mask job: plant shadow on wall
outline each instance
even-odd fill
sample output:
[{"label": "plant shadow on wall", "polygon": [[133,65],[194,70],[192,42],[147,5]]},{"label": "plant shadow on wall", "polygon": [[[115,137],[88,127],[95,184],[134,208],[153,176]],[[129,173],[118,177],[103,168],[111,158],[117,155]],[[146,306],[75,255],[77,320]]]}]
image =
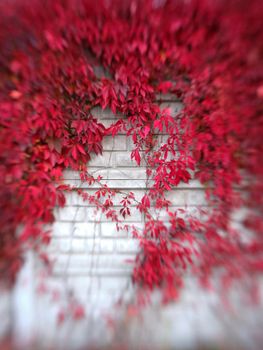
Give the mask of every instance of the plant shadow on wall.
[{"label": "plant shadow on wall", "polygon": [[[2,281],[12,286],[22,264],[25,250],[34,249],[45,264],[50,263],[42,248],[50,242],[50,233],[45,230],[46,225],[54,221],[53,210],[56,205],[65,206],[65,193],[75,191],[85,201],[97,207],[120,229],[130,230],[133,237],[138,239],[140,248],[132,275],[132,282],[138,286],[137,304],[144,303],[154,289],[159,288],[165,303],[178,297],[186,271],[190,270],[207,287],[211,287],[215,274],[225,293],[234,279],[249,281],[248,294],[258,299],[257,277],[263,270],[262,211],[262,158],[263,34],[262,26],[263,2],[254,0],[228,1],[169,1],[158,4],[150,1],[74,1],[42,1],[34,0],[29,3],[22,1],[1,1],[1,29],[0,33],[1,61],[0,145],[1,149],[1,204],[0,268]],[[89,161],[92,153],[102,154],[102,140],[110,134],[113,138],[121,132],[132,138],[134,146],[130,156],[138,166],[145,165],[148,182],[147,193],[137,202],[132,192],[122,193],[106,186],[100,176],[94,177],[89,172]],[[207,200],[211,208],[203,220],[198,216],[188,215],[172,208],[168,193],[182,183],[190,184],[196,179],[206,186]],[[100,185],[95,194],[63,184],[63,171],[69,168],[79,171],[81,180],[90,186]],[[158,103],[159,93],[169,93],[181,100],[185,107],[175,118],[169,109],[161,109]],[[122,219],[130,215],[130,208],[133,203],[145,216],[145,225],[142,231],[122,225]],[[107,128],[91,114],[95,106],[111,109],[118,116],[115,123]],[[231,221],[236,208],[248,208],[242,223],[248,231],[233,229]],[[96,76],[93,67],[101,65],[110,72],[109,76]],[[166,143],[157,146],[155,134],[167,134]],[[166,222],[159,216],[152,216],[153,211],[166,211],[170,219]],[[120,210],[116,211],[113,204],[115,197],[120,197]]]}]

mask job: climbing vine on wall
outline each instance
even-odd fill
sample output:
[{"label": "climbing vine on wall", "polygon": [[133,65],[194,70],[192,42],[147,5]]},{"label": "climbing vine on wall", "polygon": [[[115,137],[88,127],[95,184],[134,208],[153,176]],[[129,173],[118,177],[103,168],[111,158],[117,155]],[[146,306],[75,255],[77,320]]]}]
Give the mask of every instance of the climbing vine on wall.
[{"label": "climbing vine on wall", "polygon": [[[13,283],[23,261],[23,254],[28,249],[35,249],[48,264],[48,258],[42,251],[42,247],[50,242],[50,232],[46,231],[46,225],[54,222],[53,212],[54,206],[64,207],[66,192],[76,191],[85,201],[93,204],[120,228],[129,230],[140,243],[140,251],[137,257],[132,277],[135,284],[149,291],[157,287],[162,289],[164,302],[176,298],[182,285],[185,271],[190,268],[206,285],[215,271],[219,271],[225,286],[235,278],[253,276],[263,271],[262,198],[263,69],[263,29],[262,24],[263,2],[254,0],[224,0],[156,1],[52,0],[8,1],[0,2],[0,76],[0,151],[1,197],[0,272],[2,281]],[[138,166],[147,166],[148,190],[138,202],[132,192],[124,193],[111,189],[89,173],[90,155],[103,153],[102,141],[105,136],[115,136],[124,131],[133,141],[132,159]],[[184,213],[171,207],[166,194],[181,183],[190,183],[194,179],[204,184],[210,209],[205,218]],[[79,171],[81,180],[91,186],[96,182],[102,186],[94,194],[63,184],[63,171],[69,168]],[[132,203],[146,216],[145,228],[141,231],[123,224],[123,218],[129,216]],[[168,94],[181,100],[185,107],[175,117],[170,109],[162,109],[159,104],[160,94]],[[237,207],[250,208],[242,223],[249,231],[249,236],[231,228],[231,216]],[[107,128],[92,115],[95,106],[110,108],[116,116],[116,123]],[[153,208],[168,212],[169,222],[154,218],[151,213]],[[167,134],[166,142],[158,147],[155,136],[158,132]],[[117,193],[121,194],[121,210],[117,211],[112,203]],[[108,74],[96,74],[98,66],[104,67]],[[245,195],[241,195],[240,187],[245,190]]]}]

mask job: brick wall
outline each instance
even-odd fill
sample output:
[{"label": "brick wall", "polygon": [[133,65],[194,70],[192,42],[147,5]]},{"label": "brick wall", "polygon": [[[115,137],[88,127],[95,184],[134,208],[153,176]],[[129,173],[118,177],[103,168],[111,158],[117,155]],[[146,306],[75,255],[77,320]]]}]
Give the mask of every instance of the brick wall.
[{"label": "brick wall", "polygon": [[[31,255],[25,269],[23,282],[19,281],[15,299],[20,300],[22,294],[27,302],[17,307],[16,329],[21,340],[28,341],[32,335],[46,347],[56,342],[58,348],[77,347],[85,344],[102,346],[114,342],[129,342],[134,349],[144,347],[175,348],[192,348],[201,343],[229,341],[229,330],[236,332],[231,319],[224,316],[216,294],[203,292],[192,278],[186,279],[186,287],[178,303],[162,308],[158,301],[142,312],[141,319],[133,319],[128,316],[123,307],[116,308],[116,304],[122,296],[124,304],[133,298],[134,292],[130,279],[132,264],[126,262],[133,260],[138,250],[138,243],[126,232],[116,230],[116,225],[108,221],[104,214],[94,212],[94,208],[84,203],[76,193],[67,194],[67,207],[55,211],[56,221],[52,228],[53,238],[48,252],[54,260],[54,273],[47,278],[38,264]],[[129,156],[133,146],[130,139],[121,134],[113,138],[107,137],[103,143],[104,151],[102,156],[94,156],[90,163],[89,172],[102,176],[109,187],[119,189],[125,192],[133,191],[138,200],[144,195],[146,188],[145,168],[143,164],[139,169]],[[196,181],[192,181],[189,185],[181,185],[169,194],[174,207],[187,208],[187,212],[195,212],[197,207],[206,206],[203,187]],[[68,297],[73,297],[85,304],[86,319],[75,324],[69,321],[59,328],[56,325],[56,319],[59,309],[64,307]],[[116,117],[108,110],[103,111],[96,107],[93,114],[107,126],[116,121]],[[126,221],[142,228],[144,218],[140,212],[132,208],[131,215]],[[65,182],[85,188],[76,172],[68,170],[65,174]],[[181,107],[180,102],[163,102],[164,107],[170,106],[175,115]],[[118,325],[118,331],[114,332],[108,325],[108,315],[114,318]],[[160,145],[165,139],[167,135],[157,135]],[[239,329],[241,319],[239,314],[235,323]],[[97,189],[95,185],[86,191],[92,193]],[[42,280],[48,281],[43,286]],[[22,322],[25,317],[29,322]]]}]

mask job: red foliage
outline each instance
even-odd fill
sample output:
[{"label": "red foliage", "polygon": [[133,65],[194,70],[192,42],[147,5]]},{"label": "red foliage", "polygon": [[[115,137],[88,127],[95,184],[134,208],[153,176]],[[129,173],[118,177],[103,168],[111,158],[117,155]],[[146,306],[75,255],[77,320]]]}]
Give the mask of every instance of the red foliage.
[{"label": "red foliage", "polygon": [[[0,99],[1,200],[0,271],[2,280],[13,281],[21,265],[24,248],[33,247],[38,250],[50,240],[43,226],[54,221],[52,211],[56,205],[63,206],[65,202],[64,192],[75,189],[61,184],[63,170],[69,167],[80,171],[81,179],[91,185],[102,180],[88,175],[87,166],[91,153],[101,154],[103,137],[109,134],[113,137],[123,130],[133,139],[134,147],[131,156],[139,167],[143,160],[147,165],[147,176],[153,183],[137,207],[147,218],[142,234],[133,229],[133,233],[140,241],[141,249],[133,274],[133,281],[150,290],[156,287],[164,288],[164,300],[176,297],[185,271],[191,265],[198,276],[205,280],[219,267],[223,268],[223,281],[262,272],[263,245],[262,234],[262,159],[263,33],[262,21],[263,1],[242,0],[140,1],[69,0],[65,1],[4,1],[0,2],[0,50],[1,76]],[[209,203],[214,207],[206,220],[190,217],[182,218],[183,213],[172,211],[166,193],[183,182],[187,184],[193,177],[206,184]],[[118,222],[130,214],[129,206],[134,199],[132,194],[124,194],[120,214],[114,210],[112,199],[116,192],[103,186],[94,196],[78,189],[79,194],[105,212],[109,219]],[[241,233],[230,230],[230,219],[234,209],[243,204],[253,210],[253,215],[244,222],[252,233],[251,240],[244,240]],[[169,93],[181,99],[185,107],[176,118],[169,109],[159,109],[158,92]],[[118,121],[107,129],[91,115],[94,106],[108,107],[120,116]],[[169,225],[152,217],[151,208],[167,211],[170,217]],[[153,135],[160,132],[168,133],[167,142],[156,149]],[[248,177],[249,181],[245,198],[240,197],[237,188]],[[98,77],[94,67],[101,65],[110,73],[106,76]],[[75,318],[83,317],[82,310],[76,309]]]}]

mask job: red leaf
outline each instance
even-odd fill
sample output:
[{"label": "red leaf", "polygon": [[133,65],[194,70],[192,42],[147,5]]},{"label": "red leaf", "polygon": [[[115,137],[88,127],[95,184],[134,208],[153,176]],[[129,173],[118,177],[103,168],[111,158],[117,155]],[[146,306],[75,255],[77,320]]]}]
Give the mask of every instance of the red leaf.
[{"label": "red leaf", "polygon": [[135,159],[135,160],[140,167],[141,157],[138,149],[136,149],[132,151],[131,155],[131,159]]},{"label": "red leaf", "polygon": [[82,146],[79,144],[77,144],[77,147],[80,153],[83,153],[81,154],[86,155],[86,153],[83,147],[84,146]]}]

